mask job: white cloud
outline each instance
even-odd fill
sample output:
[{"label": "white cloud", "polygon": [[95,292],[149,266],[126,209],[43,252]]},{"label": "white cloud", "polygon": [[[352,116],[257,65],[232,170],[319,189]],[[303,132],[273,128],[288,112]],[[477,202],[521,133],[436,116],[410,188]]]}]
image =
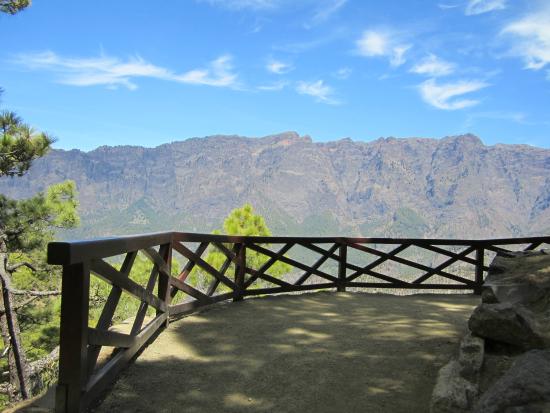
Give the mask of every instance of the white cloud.
[{"label": "white cloud", "polygon": [[412,67],[410,71],[414,73],[425,75],[432,77],[436,77],[445,76],[453,73],[455,68],[454,64],[439,58],[433,54],[429,54],[428,56]]},{"label": "white cloud", "polygon": [[522,112],[491,111],[483,112],[472,113],[468,114],[466,119],[465,126],[470,127],[477,123],[478,120],[488,120],[505,121],[512,122],[520,124],[531,124],[527,120],[527,115]]},{"label": "white cloud", "polygon": [[266,68],[269,72],[276,74],[284,74],[289,72],[293,70],[295,68],[290,64],[275,60],[272,59],[267,63]]},{"label": "white cloud", "polygon": [[469,0],[466,6],[465,13],[467,16],[473,15],[477,15],[493,11],[506,9],[507,5],[507,0]]},{"label": "white cloud", "polygon": [[346,4],[348,0],[325,0],[324,2],[320,2],[320,5],[315,12],[310,22],[305,24],[306,29],[311,27],[311,26],[319,24],[327,20],[336,13]]},{"label": "white cloud", "polygon": [[125,61],[118,58],[102,55],[98,57],[86,58],[70,58],[60,56],[50,51],[38,53],[17,55],[15,62],[31,69],[45,69],[59,74],[59,83],[76,86],[104,85],[113,88],[123,86],[131,90],[137,89],[137,85],[132,81],[136,78],[141,77],[153,78],[190,84],[195,84],[222,87],[232,87],[237,85],[237,75],[232,72],[231,56],[224,55],[211,62],[207,68],[197,69],[178,74],[167,69],[150,63],[139,57],[130,58]]},{"label": "white cloud", "polygon": [[474,80],[464,80],[451,83],[437,84],[435,79],[429,79],[419,85],[419,89],[422,99],[427,103],[437,108],[445,110],[455,110],[473,106],[479,104],[478,100],[459,98],[460,96],[477,91],[488,86],[485,82]]},{"label": "white cloud", "polygon": [[440,3],[437,5],[440,9],[444,10],[453,9],[461,6],[459,5],[461,4],[452,4]]},{"label": "white cloud", "polygon": [[237,10],[244,9],[259,10],[276,8],[279,4],[281,0],[199,0],[199,2],[205,2],[215,6],[225,7],[224,8]]},{"label": "white cloud", "polygon": [[357,51],[360,55],[368,57],[386,57],[389,59],[391,66],[399,66],[406,62],[405,54],[412,46],[399,41],[396,35],[388,31],[382,31],[368,30],[363,32],[362,36],[356,41]]},{"label": "white cloud", "polygon": [[284,81],[280,81],[271,84],[261,85],[257,87],[258,90],[265,91],[279,91],[281,90],[288,85],[288,82]]},{"label": "white cloud", "polygon": [[172,75],[169,79],[184,83],[205,85],[223,87],[236,86],[237,75],[232,72],[233,67],[231,62],[233,58],[229,55],[223,55],[210,63],[209,68],[203,69],[195,69],[179,75]]},{"label": "white cloud", "polygon": [[514,41],[512,48],[511,54],[521,57],[525,62],[525,68],[529,69],[538,70],[550,63],[550,6],[545,6],[547,7],[526,15],[518,20],[512,22],[503,28],[501,34],[513,35]]},{"label": "white cloud", "polygon": [[352,69],[348,67],[343,67],[339,69],[334,73],[334,76],[339,79],[343,80],[348,79],[352,72]]},{"label": "white cloud", "polygon": [[315,97],[318,102],[335,105],[340,103],[339,101],[333,98],[333,89],[329,86],[325,84],[323,80],[317,80],[319,81],[311,82],[301,81],[297,83],[296,90],[299,94],[309,95],[310,96]]}]

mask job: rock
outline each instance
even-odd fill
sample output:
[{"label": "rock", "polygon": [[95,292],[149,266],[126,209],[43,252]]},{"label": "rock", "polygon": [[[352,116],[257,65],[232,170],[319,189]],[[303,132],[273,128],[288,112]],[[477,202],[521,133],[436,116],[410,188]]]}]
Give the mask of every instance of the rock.
[{"label": "rock", "polygon": [[521,306],[508,303],[491,304],[483,303],[475,309],[470,318],[468,324],[471,332],[480,337],[497,341],[498,342],[510,344],[526,350],[537,348],[543,348],[545,345],[545,337],[541,334],[538,322],[530,311]]},{"label": "rock", "polygon": [[550,402],[547,403],[536,403],[523,406],[516,406],[508,408],[503,413],[550,413]]},{"label": "rock", "polygon": [[495,413],[499,412],[520,413],[531,413],[548,411],[550,399],[550,350],[531,350],[518,357],[510,369],[485,392],[475,405],[473,411],[475,413]]},{"label": "rock", "polygon": [[[541,310],[548,310],[548,299],[550,295],[550,255],[544,251],[524,251],[509,253],[505,256],[496,256],[490,266],[489,273],[485,281],[482,296],[483,303],[492,303],[496,302],[503,303],[522,304],[534,311]],[[542,309],[538,304],[543,301]]]},{"label": "rock", "polygon": [[458,360],[460,368],[459,375],[470,382],[475,385],[478,381],[480,372],[484,358],[484,340],[471,334],[467,334],[461,341],[459,351],[459,355]]},{"label": "rock", "polygon": [[432,394],[430,409],[430,413],[454,413],[469,412],[470,407],[477,392],[477,387],[464,378],[460,374],[460,365],[458,361],[452,360],[440,369],[435,387]]}]

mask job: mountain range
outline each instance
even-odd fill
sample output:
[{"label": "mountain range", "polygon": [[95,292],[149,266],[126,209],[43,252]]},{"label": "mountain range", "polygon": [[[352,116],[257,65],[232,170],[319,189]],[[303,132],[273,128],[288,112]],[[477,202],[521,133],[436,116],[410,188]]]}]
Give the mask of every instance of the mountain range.
[{"label": "mountain range", "polygon": [[30,171],[23,177],[0,179],[0,192],[14,198],[28,197],[52,184],[68,179],[74,180],[78,187],[82,224],[79,228],[60,234],[65,238],[80,238],[168,230],[207,232],[221,227],[224,218],[231,210],[248,202],[265,218],[274,235],[326,235],[420,237],[460,237],[471,238],[550,234],[550,150],[523,145],[484,145],[479,138],[471,134],[438,139],[416,138],[382,138],[367,142],[346,139],[320,143],[292,131],[259,138],[219,135],[174,142],[151,148],[135,146],[103,146],[89,152],[77,150],[53,150],[45,157],[35,161]]}]

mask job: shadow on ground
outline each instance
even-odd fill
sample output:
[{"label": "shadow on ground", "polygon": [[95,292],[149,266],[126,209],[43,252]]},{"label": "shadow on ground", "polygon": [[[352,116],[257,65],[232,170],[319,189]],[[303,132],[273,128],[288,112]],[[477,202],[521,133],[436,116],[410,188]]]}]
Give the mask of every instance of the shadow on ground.
[{"label": "shadow on ground", "polygon": [[360,293],[317,293],[313,294],[257,298],[215,307],[207,311],[172,323],[122,376],[96,411],[105,412],[339,412],[428,412],[429,401],[438,370],[456,350],[459,337],[466,332],[466,320],[480,298],[469,295],[418,295],[408,296],[372,295]]}]

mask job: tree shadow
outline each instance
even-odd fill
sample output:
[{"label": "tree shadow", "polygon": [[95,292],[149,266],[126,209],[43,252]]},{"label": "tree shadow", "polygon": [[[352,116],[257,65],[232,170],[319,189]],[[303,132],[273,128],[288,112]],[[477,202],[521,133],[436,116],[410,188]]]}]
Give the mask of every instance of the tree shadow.
[{"label": "tree shadow", "polygon": [[357,293],[313,293],[300,295],[263,297],[214,307],[206,311],[172,323],[123,374],[96,411],[169,412],[353,412],[357,411],[394,412],[428,411],[429,401],[438,370],[456,352],[458,340],[467,330],[466,320],[480,298],[470,295],[428,295],[398,296]]}]

